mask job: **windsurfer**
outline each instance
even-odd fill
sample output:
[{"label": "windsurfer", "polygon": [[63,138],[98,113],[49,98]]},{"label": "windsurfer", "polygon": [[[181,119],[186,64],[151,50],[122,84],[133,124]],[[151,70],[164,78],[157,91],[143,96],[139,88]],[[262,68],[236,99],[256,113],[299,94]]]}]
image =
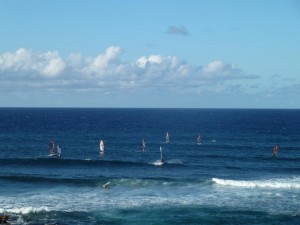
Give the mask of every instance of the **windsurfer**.
[{"label": "windsurfer", "polygon": [[273,157],[276,156],[277,153],[279,149],[279,146],[277,145],[276,144],[272,150],[272,155]]},{"label": "windsurfer", "polygon": [[57,153],[57,157],[60,158],[61,158],[61,154],[62,156],[61,151],[60,145],[57,145],[56,149]]},{"label": "windsurfer", "polygon": [[109,189],[110,187],[110,182],[105,183],[102,187],[104,188],[102,189]]},{"label": "windsurfer", "polygon": [[99,143],[100,147],[100,152],[103,153],[104,151],[104,141],[102,140],[100,140],[100,145]]},{"label": "windsurfer", "polygon": [[8,215],[1,215],[0,218],[0,224],[3,224],[1,223],[6,224],[7,224],[7,219],[8,221],[9,217]]},{"label": "windsurfer", "polygon": [[160,146],[161,157],[161,161],[160,159],[161,163],[164,163],[164,160],[162,154],[162,147]]},{"label": "windsurfer", "polygon": [[145,140],[143,139],[142,141],[141,150],[144,151],[146,146],[145,145]]},{"label": "windsurfer", "polygon": [[49,150],[49,154],[54,154],[55,146],[54,141],[52,140],[50,141]]},{"label": "windsurfer", "polygon": [[170,137],[168,131],[166,134],[166,143],[169,143],[170,141]]}]

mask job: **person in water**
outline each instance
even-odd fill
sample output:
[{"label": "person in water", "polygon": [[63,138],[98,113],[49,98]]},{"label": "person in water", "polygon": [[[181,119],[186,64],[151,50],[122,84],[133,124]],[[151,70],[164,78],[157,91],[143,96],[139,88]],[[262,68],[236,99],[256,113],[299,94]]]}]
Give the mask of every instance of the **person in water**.
[{"label": "person in water", "polygon": [[105,183],[102,187],[104,188],[102,189],[107,189],[107,191],[110,187],[110,182]]},{"label": "person in water", "polygon": [[57,157],[60,158],[61,158],[61,150],[60,145],[57,145],[56,149],[57,153]]},{"label": "person in water", "polygon": [[279,149],[279,146],[277,145],[276,144],[272,150],[272,155],[273,157],[276,156],[277,153]]},{"label": "person in water", "polygon": [[55,145],[53,140],[50,141],[49,150],[49,154],[54,154],[55,149]]},{"label": "person in water", "polygon": [[9,217],[8,215],[2,215],[4,216],[0,216],[0,224],[7,224],[8,222],[6,221],[10,218]]}]

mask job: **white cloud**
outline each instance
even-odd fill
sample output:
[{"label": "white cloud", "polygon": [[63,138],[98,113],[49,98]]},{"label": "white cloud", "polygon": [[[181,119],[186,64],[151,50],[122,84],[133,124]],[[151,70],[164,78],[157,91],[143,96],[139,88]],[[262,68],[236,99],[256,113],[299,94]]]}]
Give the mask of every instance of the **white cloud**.
[{"label": "white cloud", "polygon": [[48,77],[53,77],[57,76],[65,69],[65,65],[64,61],[57,52],[36,53],[26,49],[22,48],[13,53],[7,52],[0,56],[0,74],[8,76],[13,76],[17,74],[23,76],[30,74],[30,76],[37,74],[41,76]]},{"label": "white cloud", "polygon": [[46,63],[42,67],[41,73],[49,77],[53,77],[56,76],[61,73],[64,69],[65,68],[65,64],[63,60],[59,57],[54,56],[53,58],[46,60]]},{"label": "white cloud", "polygon": [[168,35],[169,34],[180,35],[187,35],[189,34],[188,29],[184,26],[169,26],[167,30]]},{"label": "white cloud", "polygon": [[241,78],[242,74],[243,75],[241,70],[235,65],[226,63],[222,61],[218,60],[219,61],[214,61],[209,63],[208,65],[203,68],[203,74],[206,78],[213,79],[217,78],[220,79],[228,79]]},{"label": "white cloud", "polygon": [[109,47],[104,54],[101,54],[93,58],[89,58],[88,57],[86,66],[83,68],[83,72],[90,74],[95,73],[93,74],[103,75],[103,73],[109,65],[113,63],[117,60],[119,55],[122,53],[122,49],[119,47],[111,46],[113,47]]},{"label": "white cloud", "polygon": [[57,88],[66,88],[79,90],[96,89],[102,89],[107,87],[120,88],[148,88],[155,87],[159,88],[166,87],[174,87],[181,89],[208,86],[222,82],[241,79],[257,78],[258,77],[246,75],[238,66],[220,61],[214,61],[205,66],[197,65],[192,65],[182,60],[175,56],[165,56],[159,55],[141,56],[136,61],[130,62],[124,62],[119,59],[123,51],[120,47],[112,46],[107,49],[104,53],[91,57],[85,57],[78,53],[72,53],[64,59],[56,52],[51,51],[43,53],[22,48],[14,52],[8,52],[0,55],[0,77],[1,81],[0,86],[15,88],[20,86],[27,87],[56,89]]},{"label": "white cloud", "polygon": [[13,53],[8,52],[3,54],[0,58],[0,68],[2,71],[5,70],[10,70],[14,72],[16,72],[20,70],[26,70],[30,69],[31,61],[31,51],[27,51],[26,49],[22,48]]},{"label": "white cloud", "polygon": [[160,64],[161,64],[162,60],[162,57],[159,55],[149,55],[151,56],[147,57],[144,56],[138,59],[136,63],[139,67],[144,68],[148,67],[147,66],[147,65]]}]

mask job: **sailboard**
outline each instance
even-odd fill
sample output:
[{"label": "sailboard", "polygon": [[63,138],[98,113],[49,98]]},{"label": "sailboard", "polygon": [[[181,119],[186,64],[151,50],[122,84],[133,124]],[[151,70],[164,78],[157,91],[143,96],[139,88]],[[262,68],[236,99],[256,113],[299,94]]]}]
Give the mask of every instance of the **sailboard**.
[{"label": "sailboard", "polygon": [[60,158],[61,158],[62,152],[61,154],[61,149],[59,145],[57,145],[57,157]]},{"label": "sailboard", "polygon": [[104,153],[104,141],[102,140],[100,140],[100,153]]},{"label": "sailboard", "polygon": [[146,147],[145,140],[143,138],[141,146],[141,150],[144,151]]},{"label": "sailboard", "polygon": [[48,148],[49,152],[49,155],[47,156],[52,156],[50,157],[55,156],[55,145],[53,140],[50,141],[49,150]]},{"label": "sailboard", "polygon": [[162,148],[160,145],[160,150],[161,156],[160,160],[157,160],[154,164],[154,165],[160,166],[164,165],[164,161],[162,151],[163,153]]},{"label": "sailboard", "polygon": [[202,143],[201,136],[199,132],[197,140],[197,145],[201,145]]},{"label": "sailboard", "polygon": [[166,143],[169,143],[170,141],[170,137],[168,131],[166,134]]},{"label": "sailboard", "polygon": [[276,156],[276,155],[279,150],[279,146],[277,145],[275,145],[272,151],[272,155],[273,157]]}]

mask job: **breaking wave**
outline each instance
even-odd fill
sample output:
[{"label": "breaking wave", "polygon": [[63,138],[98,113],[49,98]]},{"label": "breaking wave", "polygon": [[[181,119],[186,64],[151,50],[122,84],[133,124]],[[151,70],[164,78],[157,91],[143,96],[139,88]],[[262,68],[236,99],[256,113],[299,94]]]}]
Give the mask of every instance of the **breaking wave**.
[{"label": "breaking wave", "polygon": [[300,189],[300,178],[280,179],[257,180],[252,181],[234,180],[222,179],[216,178],[212,178],[212,182],[219,185],[236,187],[251,188],[269,188],[284,189],[291,188],[296,189]]}]

